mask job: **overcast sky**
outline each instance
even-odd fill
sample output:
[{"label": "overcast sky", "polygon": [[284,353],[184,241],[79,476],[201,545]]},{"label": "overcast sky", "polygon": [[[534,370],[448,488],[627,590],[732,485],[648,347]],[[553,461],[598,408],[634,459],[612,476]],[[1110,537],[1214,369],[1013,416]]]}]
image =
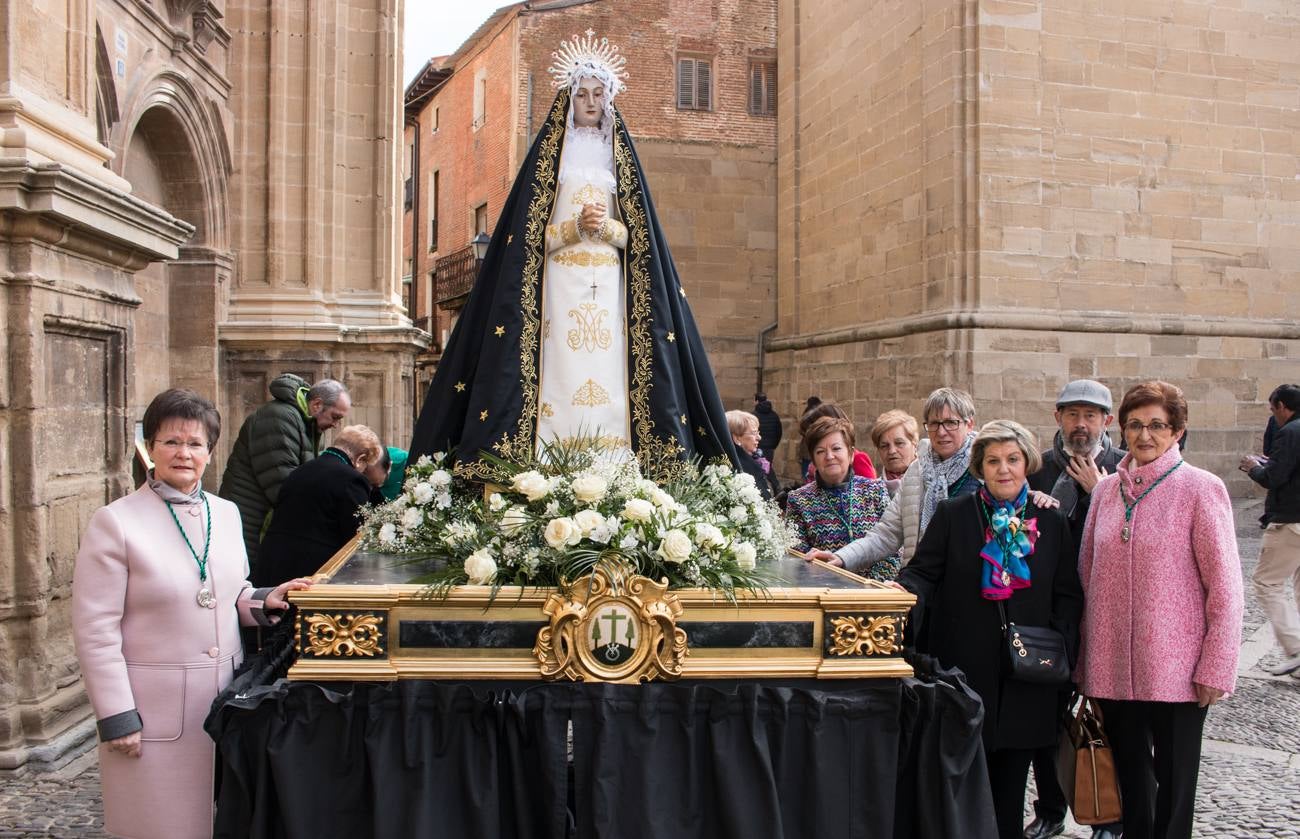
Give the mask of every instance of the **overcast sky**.
[{"label": "overcast sky", "polygon": [[496,9],[510,4],[510,0],[406,0],[405,19],[403,89],[431,57],[453,53]]}]

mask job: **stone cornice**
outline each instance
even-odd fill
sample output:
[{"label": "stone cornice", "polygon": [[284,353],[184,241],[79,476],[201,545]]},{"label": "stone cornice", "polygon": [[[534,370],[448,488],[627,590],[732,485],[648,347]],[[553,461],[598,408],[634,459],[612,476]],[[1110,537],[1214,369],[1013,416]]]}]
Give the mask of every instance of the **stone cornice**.
[{"label": "stone cornice", "polygon": [[857,343],[940,331],[970,329],[1003,329],[1032,331],[1196,336],[1201,337],[1238,337],[1268,340],[1300,340],[1300,322],[1235,318],[1202,318],[1177,315],[1139,315],[1111,312],[1062,312],[1043,310],[986,311],[941,312],[840,329],[773,338],[764,343],[765,352],[778,352]]},{"label": "stone cornice", "polygon": [[374,326],[354,326],[326,323],[309,323],[278,320],[260,322],[246,321],[222,323],[218,325],[218,336],[221,343],[232,349],[252,346],[263,347],[274,344],[336,346],[341,344],[356,347],[368,347],[380,349],[424,350],[430,345],[430,335],[410,325]]},{"label": "stone cornice", "polygon": [[86,254],[134,271],[151,262],[174,259],[194,230],[191,225],[140,199],[95,181],[76,170],[56,163],[34,165],[23,160],[0,160],[0,212],[12,212],[41,217],[40,230],[64,230],[54,241],[42,236],[49,243],[81,251],[78,243],[109,243],[109,259],[99,250]]}]

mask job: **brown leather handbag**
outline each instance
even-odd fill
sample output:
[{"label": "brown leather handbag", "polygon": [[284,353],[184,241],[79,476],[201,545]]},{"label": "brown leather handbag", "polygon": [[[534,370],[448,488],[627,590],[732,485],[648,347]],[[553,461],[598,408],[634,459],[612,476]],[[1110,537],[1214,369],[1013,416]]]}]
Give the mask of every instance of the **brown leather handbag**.
[{"label": "brown leather handbag", "polygon": [[1075,697],[1067,710],[1057,761],[1058,778],[1076,822],[1083,825],[1107,824],[1122,821],[1121,797],[1112,752],[1103,725],[1102,713],[1099,706],[1087,697]]}]

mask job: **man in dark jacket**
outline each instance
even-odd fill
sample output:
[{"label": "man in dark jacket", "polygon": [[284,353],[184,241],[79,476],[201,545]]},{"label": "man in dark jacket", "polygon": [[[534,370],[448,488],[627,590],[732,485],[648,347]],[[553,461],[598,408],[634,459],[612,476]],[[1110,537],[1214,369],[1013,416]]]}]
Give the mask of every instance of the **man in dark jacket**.
[{"label": "man in dark jacket", "polygon": [[[1080,544],[1093,490],[1102,477],[1114,471],[1125,452],[1111,444],[1107,431],[1113,420],[1112,396],[1107,387],[1099,382],[1085,379],[1069,382],[1057,396],[1055,415],[1058,428],[1052,447],[1042,452],[1043,466],[1027,480],[1032,489],[1048,493],[1058,500],[1069,522],[1076,552]],[[1034,806],[1036,817],[1025,830],[1025,839],[1043,839],[1063,833],[1067,806],[1056,772],[1057,746],[1053,745],[1035,752],[1033,764],[1039,794]],[[1093,839],[1114,839],[1123,831],[1120,824],[1093,827]]]},{"label": "man in dark jacket", "polygon": [[[1277,425],[1268,457],[1245,455],[1239,465],[1253,481],[1268,489],[1261,521],[1264,531],[1259,558],[1252,579],[1259,602],[1270,622],[1283,653],[1283,660],[1268,672],[1278,676],[1290,674],[1300,680],[1300,420],[1300,386],[1282,384],[1269,397],[1270,408]],[[1294,588],[1289,598],[1285,591],[1288,581]]]},{"label": "man in dark jacket", "polygon": [[783,430],[781,419],[775,412],[765,393],[756,393],[754,414],[758,418],[760,435],[759,446],[763,456],[770,462],[775,462],[774,453],[782,438]]},{"label": "man in dark jacket", "polygon": [[277,505],[282,483],[295,468],[316,456],[322,432],[337,425],[350,411],[350,396],[342,384],[332,379],[325,379],[311,386],[298,375],[284,374],[272,381],[270,388],[272,399],[248,416],[241,427],[226,467],[218,494],[236,504],[240,511],[245,544],[251,566],[256,567],[260,540],[268,515]]},{"label": "man in dark jacket", "polygon": [[359,527],[358,511],[369,501],[372,485],[364,471],[380,459],[383,450],[375,433],[365,425],[354,425],[342,430],[320,456],[293,470],[280,489],[280,499],[261,545],[260,561],[253,569],[251,580],[291,579],[315,574],[334,554],[354,537]]}]

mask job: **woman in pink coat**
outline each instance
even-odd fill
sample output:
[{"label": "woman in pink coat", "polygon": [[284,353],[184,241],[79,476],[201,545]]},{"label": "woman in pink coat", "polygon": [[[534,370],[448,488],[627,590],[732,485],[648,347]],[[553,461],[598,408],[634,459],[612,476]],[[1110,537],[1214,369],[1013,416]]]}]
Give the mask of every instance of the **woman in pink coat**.
[{"label": "woman in pink coat", "polygon": [[1131,387],[1120,404],[1119,420],[1130,453],[1094,488],[1078,562],[1086,603],[1077,680],[1082,693],[1100,699],[1106,730],[1110,736],[1122,795],[1124,839],[1191,837],[1203,725],[1208,707],[1234,690],[1243,611],[1242,583],[1232,509],[1222,480],[1183,461],[1178,443],[1186,429],[1187,403],[1180,389],[1156,380]]},{"label": "woman in pink coat", "polygon": [[246,580],[248,569],[238,510],[232,503],[203,492],[199,484],[220,430],[220,416],[212,404],[192,391],[173,389],[156,396],[144,414],[144,436],[155,465],[145,486],[95,512],[84,535],[73,572],[73,633],[85,685],[98,720],[100,769],[107,831],[123,836],[188,839],[212,834],[214,745],[202,728],[212,700],[229,681],[242,658],[238,625],[270,625],[279,619],[268,611],[286,609],[285,592],[308,587],[307,580],[293,580],[273,589],[254,590]]}]

